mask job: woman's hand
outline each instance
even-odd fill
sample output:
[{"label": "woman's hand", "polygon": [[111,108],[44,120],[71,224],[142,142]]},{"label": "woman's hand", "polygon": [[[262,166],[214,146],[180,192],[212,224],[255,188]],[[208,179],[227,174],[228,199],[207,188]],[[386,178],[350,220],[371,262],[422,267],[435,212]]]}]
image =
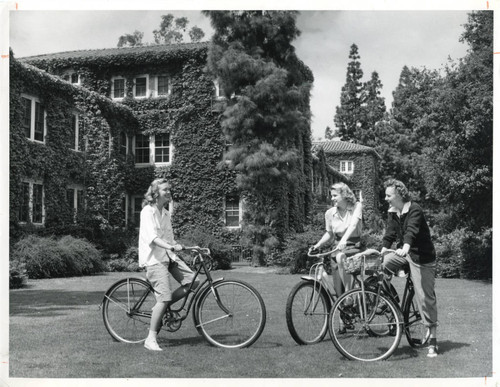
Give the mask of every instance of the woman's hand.
[{"label": "woman's hand", "polygon": [[408,255],[409,249],[410,251],[410,246],[408,244],[404,244],[402,248],[396,250],[396,255],[403,257],[407,255]]},{"label": "woman's hand", "polygon": [[346,247],[346,242],[341,240],[337,245],[337,249],[340,250],[344,250]]},{"label": "woman's hand", "polygon": [[181,244],[177,244],[173,246],[173,250],[176,251],[180,251],[184,249],[184,248]]}]

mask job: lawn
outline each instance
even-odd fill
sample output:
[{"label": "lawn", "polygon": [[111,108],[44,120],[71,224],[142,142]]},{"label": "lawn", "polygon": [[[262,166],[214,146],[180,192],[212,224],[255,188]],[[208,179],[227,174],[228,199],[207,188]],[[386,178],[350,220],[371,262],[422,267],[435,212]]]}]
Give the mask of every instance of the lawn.
[{"label": "lawn", "polygon": [[[104,291],[115,281],[128,275],[143,275],[135,273],[109,273],[87,277],[41,280],[30,280],[26,289],[10,290],[10,338],[9,377],[14,378],[299,378],[483,378],[492,376],[492,284],[488,282],[438,278],[436,286],[440,323],[438,335],[441,355],[434,359],[427,359],[425,350],[418,351],[410,348],[403,336],[400,346],[389,360],[375,363],[363,363],[345,360],[336,350],[328,336],[323,342],[312,346],[298,346],[287,331],[284,311],[286,299],[293,285],[300,280],[300,275],[282,275],[248,270],[214,271],[214,277],[242,279],[254,285],[262,295],[267,309],[266,327],[260,339],[250,348],[238,350],[226,350],[210,346],[197,332],[190,316],[176,333],[161,332],[158,342],[166,349],[160,353],[146,351],[142,346],[114,342],[104,327],[99,307]],[[400,288],[403,283],[400,278],[395,287]]]}]

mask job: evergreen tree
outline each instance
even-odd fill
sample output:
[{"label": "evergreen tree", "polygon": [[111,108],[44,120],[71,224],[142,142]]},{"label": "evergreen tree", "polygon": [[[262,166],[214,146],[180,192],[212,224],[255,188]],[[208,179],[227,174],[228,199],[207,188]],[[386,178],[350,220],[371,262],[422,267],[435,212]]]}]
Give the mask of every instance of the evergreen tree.
[{"label": "evergreen tree", "polygon": [[353,44],[351,47],[349,57],[351,60],[348,65],[345,84],[342,88],[340,106],[336,106],[336,113],[334,118],[334,122],[341,140],[346,141],[355,141],[357,132],[363,125],[361,109],[363,98],[363,85],[361,81],[363,74],[361,67],[360,58],[357,45]]},{"label": "evergreen tree", "polygon": [[372,147],[376,146],[377,142],[376,130],[375,127],[383,119],[386,112],[385,99],[381,95],[382,84],[376,71],[374,71],[369,81],[364,84],[364,100],[362,105],[363,123],[356,132],[355,141],[360,144]]},{"label": "evergreen tree", "polygon": [[237,185],[246,198],[243,230],[249,244],[253,246],[253,264],[263,264],[265,256],[283,240],[285,232],[292,229],[300,232],[306,214],[296,217],[297,211],[304,211],[308,187],[306,173],[308,168],[302,160],[310,159],[310,114],[309,103],[312,74],[296,56],[291,43],[300,33],[295,24],[297,13],[286,11],[203,11],[210,19],[215,31],[208,57],[208,69],[219,81],[228,98],[223,115],[222,126],[228,143],[232,144],[225,157],[238,173]]}]

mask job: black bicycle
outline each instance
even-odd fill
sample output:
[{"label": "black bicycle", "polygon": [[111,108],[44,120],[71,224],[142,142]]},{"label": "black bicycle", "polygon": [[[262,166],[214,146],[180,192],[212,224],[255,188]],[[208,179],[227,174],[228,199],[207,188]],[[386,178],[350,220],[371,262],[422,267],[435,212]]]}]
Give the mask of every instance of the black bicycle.
[{"label": "black bicycle", "polygon": [[383,257],[377,250],[369,250],[348,258],[345,262],[345,270],[356,277],[358,282],[361,286],[343,294],[337,300],[330,313],[328,323],[329,333],[334,344],[341,354],[350,360],[373,361],[387,359],[399,345],[403,330],[410,346],[418,348],[427,344],[429,337],[429,330],[424,326],[421,315],[414,297],[415,292],[412,280],[409,274],[409,267],[405,267],[403,274],[407,278],[401,302],[396,291],[382,268]]},{"label": "black bicycle", "polygon": [[[191,307],[194,324],[199,333],[212,345],[225,348],[238,348],[249,347],[258,339],[263,331],[266,321],[266,311],[264,302],[257,290],[248,283],[238,280],[213,279],[205,261],[211,261],[209,249],[196,246],[183,248],[196,254],[197,268],[195,274],[195,280],[200,273],[206,275],[205,279],[196,290],[192,289],[192,283],[186,296],[178,306],[179,302],[169,307],[162,319],[162,328],[170,332],[176,332],[189,314]],[[132,277],[123,279],[115,283],[106,291],[102,304],[102,310],[105,327],[114,340],[129,343],[139,343],[144,341],[148,334],[152,309],[156,302],[152,285],[147,280]]]}]

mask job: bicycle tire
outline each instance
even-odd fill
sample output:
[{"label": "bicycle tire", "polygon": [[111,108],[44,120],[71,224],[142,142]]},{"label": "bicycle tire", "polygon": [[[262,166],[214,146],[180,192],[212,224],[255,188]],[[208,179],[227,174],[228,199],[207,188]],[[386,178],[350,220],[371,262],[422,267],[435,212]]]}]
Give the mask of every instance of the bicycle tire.
[{"label": "bicycle tire", "polygon": [[328,317],[331,307],[331,303],[329,297],[321,286],[318,293],[318,288],[319,284],[309,281],[301,281],[293,287],[288,297],[286,304],[286,320],[289,333],[298,345],[308,345],[315,344],[323,340],[328,330]]},{"label": "bicycle tire", "polygon": [[363,291],[359,289],[354,289],[340,296],[330,312],[328,326],[331,339],[339,352],[348,359],[368,362],[388,359],[398,346],[402,335],[402,320],[398,308],[391,299],[382,294],[377,296],[377,293],[370,290],[365,290],[367,312],[365,317],[363,305]]},{"label": "bicycle tire", "polygon": [[266,320],[266,310],[264,302],[257,290],[247,283],[239,280],[223,280],[205,289],[196,305],[196,319],[202,335],[212,345],[224,348],[242,348],[251,346],[260,336],[265,326]]},{"label": "bicycle tire", "polygon": [[411,347],[418,348],[424,347],[427,343],[430,336],[430,332],[424,324],[414,296],[415,295],[414,291],[409,291],[408,295],[405,300],[403,307],[403,318],[405,326],[405,333],[407,340]]},{"label": "bicycle tire", "polygon": [[115,283],[109,288],[105,294],[102,306],[102,312],[104,324],[107,330],[114,340],[127,343],[139,343],[144,341],[148,334],[152,309],[156,302],[153,289],[147,281],[137,278],[125,278]]}]

